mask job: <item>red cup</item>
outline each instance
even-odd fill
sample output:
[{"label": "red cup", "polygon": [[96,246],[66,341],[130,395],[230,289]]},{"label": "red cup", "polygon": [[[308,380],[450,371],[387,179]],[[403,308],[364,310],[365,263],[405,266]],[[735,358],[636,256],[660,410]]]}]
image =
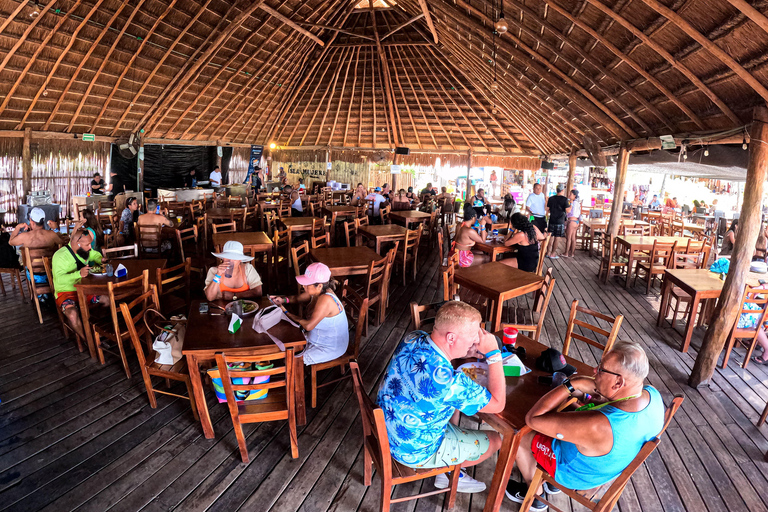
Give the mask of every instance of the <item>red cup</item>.
[{"label": "red cup", "polygon": [[515,345],[518,333],[517,329],[510,327],[508,327],[503,330],[504,342],[505,345]]}]

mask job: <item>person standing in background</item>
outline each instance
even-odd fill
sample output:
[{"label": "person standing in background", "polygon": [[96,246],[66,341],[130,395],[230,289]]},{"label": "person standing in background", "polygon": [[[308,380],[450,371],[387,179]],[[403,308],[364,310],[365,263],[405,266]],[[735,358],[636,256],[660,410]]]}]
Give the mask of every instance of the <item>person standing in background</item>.
[{"label": "person standing in background", "polygon": [[547,226],[546,217],[546,199],[543,193],[541,184],[537,183],[533,185],[533,193],[528,195],[525,205],[527,212],[535,218],[531,221],[542,233],[546,231]]},{"label": "person standing in background", "polygon": [[215,166],[213,170],[209,176],[209,180],[211,188],[217,188],[221,187],[222,183],[222,175],[220,171],[219,166]]},{"label": "person standing in background", "polygon": [[110,192],[108,197],[110,201],[113,201],[115,196],[125,192],[125,188],[123,183],[116,170],[112,170],[110,173],[110,184],[107,190]]},{"label": "person standing in background", "polygon": [[105,190],[104,183],[101,177],[100,173],[96,172],[93,176],[90,186],[90,190],[92,194],[96,194],[103,195]]},{"label": "person standing in background", "polygon": [[184,183],[185,188],[196,188],[197,184],[196,169],[192,168],[189,173],[185,176]]}]

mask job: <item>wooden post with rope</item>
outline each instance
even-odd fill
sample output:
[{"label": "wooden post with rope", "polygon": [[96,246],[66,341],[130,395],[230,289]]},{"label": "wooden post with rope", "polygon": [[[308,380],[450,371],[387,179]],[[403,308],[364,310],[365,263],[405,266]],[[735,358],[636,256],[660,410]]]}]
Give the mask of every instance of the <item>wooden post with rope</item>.
[{"label": "wooden post with rope", "polygon": [[628,165],[628,161],[630,153],[627,148],[626,144],[622,143],[617,159],[617,168],[610,219],[606,231],[613,237],[617,236],[619,229],[623,207],[623,196],[625,185]]},{"label": "wooden post with rope", "polygon": [[577,159],[576,152],[576,148],[572,148],[569,157],[569,166],[567,182],[566,187],[566,198],[568,195],[574,186],[576,169]]}]

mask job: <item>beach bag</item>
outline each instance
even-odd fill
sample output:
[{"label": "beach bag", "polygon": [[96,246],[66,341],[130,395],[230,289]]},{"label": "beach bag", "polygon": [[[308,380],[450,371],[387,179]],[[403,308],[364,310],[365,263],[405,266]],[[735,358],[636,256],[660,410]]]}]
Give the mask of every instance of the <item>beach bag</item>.
[{"label": "beach bag", "polygon": [[[148,330],[154,338],[152,349],[156,352],[155,362],[162,365],[172,365],[178,362],[182,357],[183,344],[186,328],[186,318],[182,315],[172,317],[168,321],[159,311],[149,308],[144,315],[144,322]],[[151,312],[150,319],[147,318]]]},{"label": "beach bag", "polygon": [[296,327],[300,327],[286,316],[281,308],[273,305],[260,310],[255,314],[252,326],[255,332],[267,334],[270,338],[277,346],[281,351],[285,351],[285,347],[282,341],[268,332],[268,330],[284,320]]},{"label": "beach bag", "polygon": [[[211,378],[217,400],[221,403],[226,402],[226,396],[218,367],[214,367],[207,371],[207,375]],[[272,363],[228,363],[227,367],[229,371],[239,371],[266,370],[274,368]],[[245,401],[258,400],[265,398],[268,393],[268,389],[255,389],[257,390],[233,391],[237,402]],[[231,378],[232,384],[236,385],[251,384],[261,384],[270,382],[270,376],[264,376],[262,377],[247,377],[241,378],[237,377]]]}]

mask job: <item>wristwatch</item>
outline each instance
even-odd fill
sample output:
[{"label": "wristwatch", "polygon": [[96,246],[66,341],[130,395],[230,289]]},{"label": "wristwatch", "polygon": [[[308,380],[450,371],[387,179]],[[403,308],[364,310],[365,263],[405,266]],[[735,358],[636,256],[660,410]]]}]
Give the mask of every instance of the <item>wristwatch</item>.
[{"label": "wristwatch", "polygon": [[564,385],[571,395],[575,392],[575,388],[572,385],[570,381],[570,379],[566,379],[562,382],[563,387]]}]

